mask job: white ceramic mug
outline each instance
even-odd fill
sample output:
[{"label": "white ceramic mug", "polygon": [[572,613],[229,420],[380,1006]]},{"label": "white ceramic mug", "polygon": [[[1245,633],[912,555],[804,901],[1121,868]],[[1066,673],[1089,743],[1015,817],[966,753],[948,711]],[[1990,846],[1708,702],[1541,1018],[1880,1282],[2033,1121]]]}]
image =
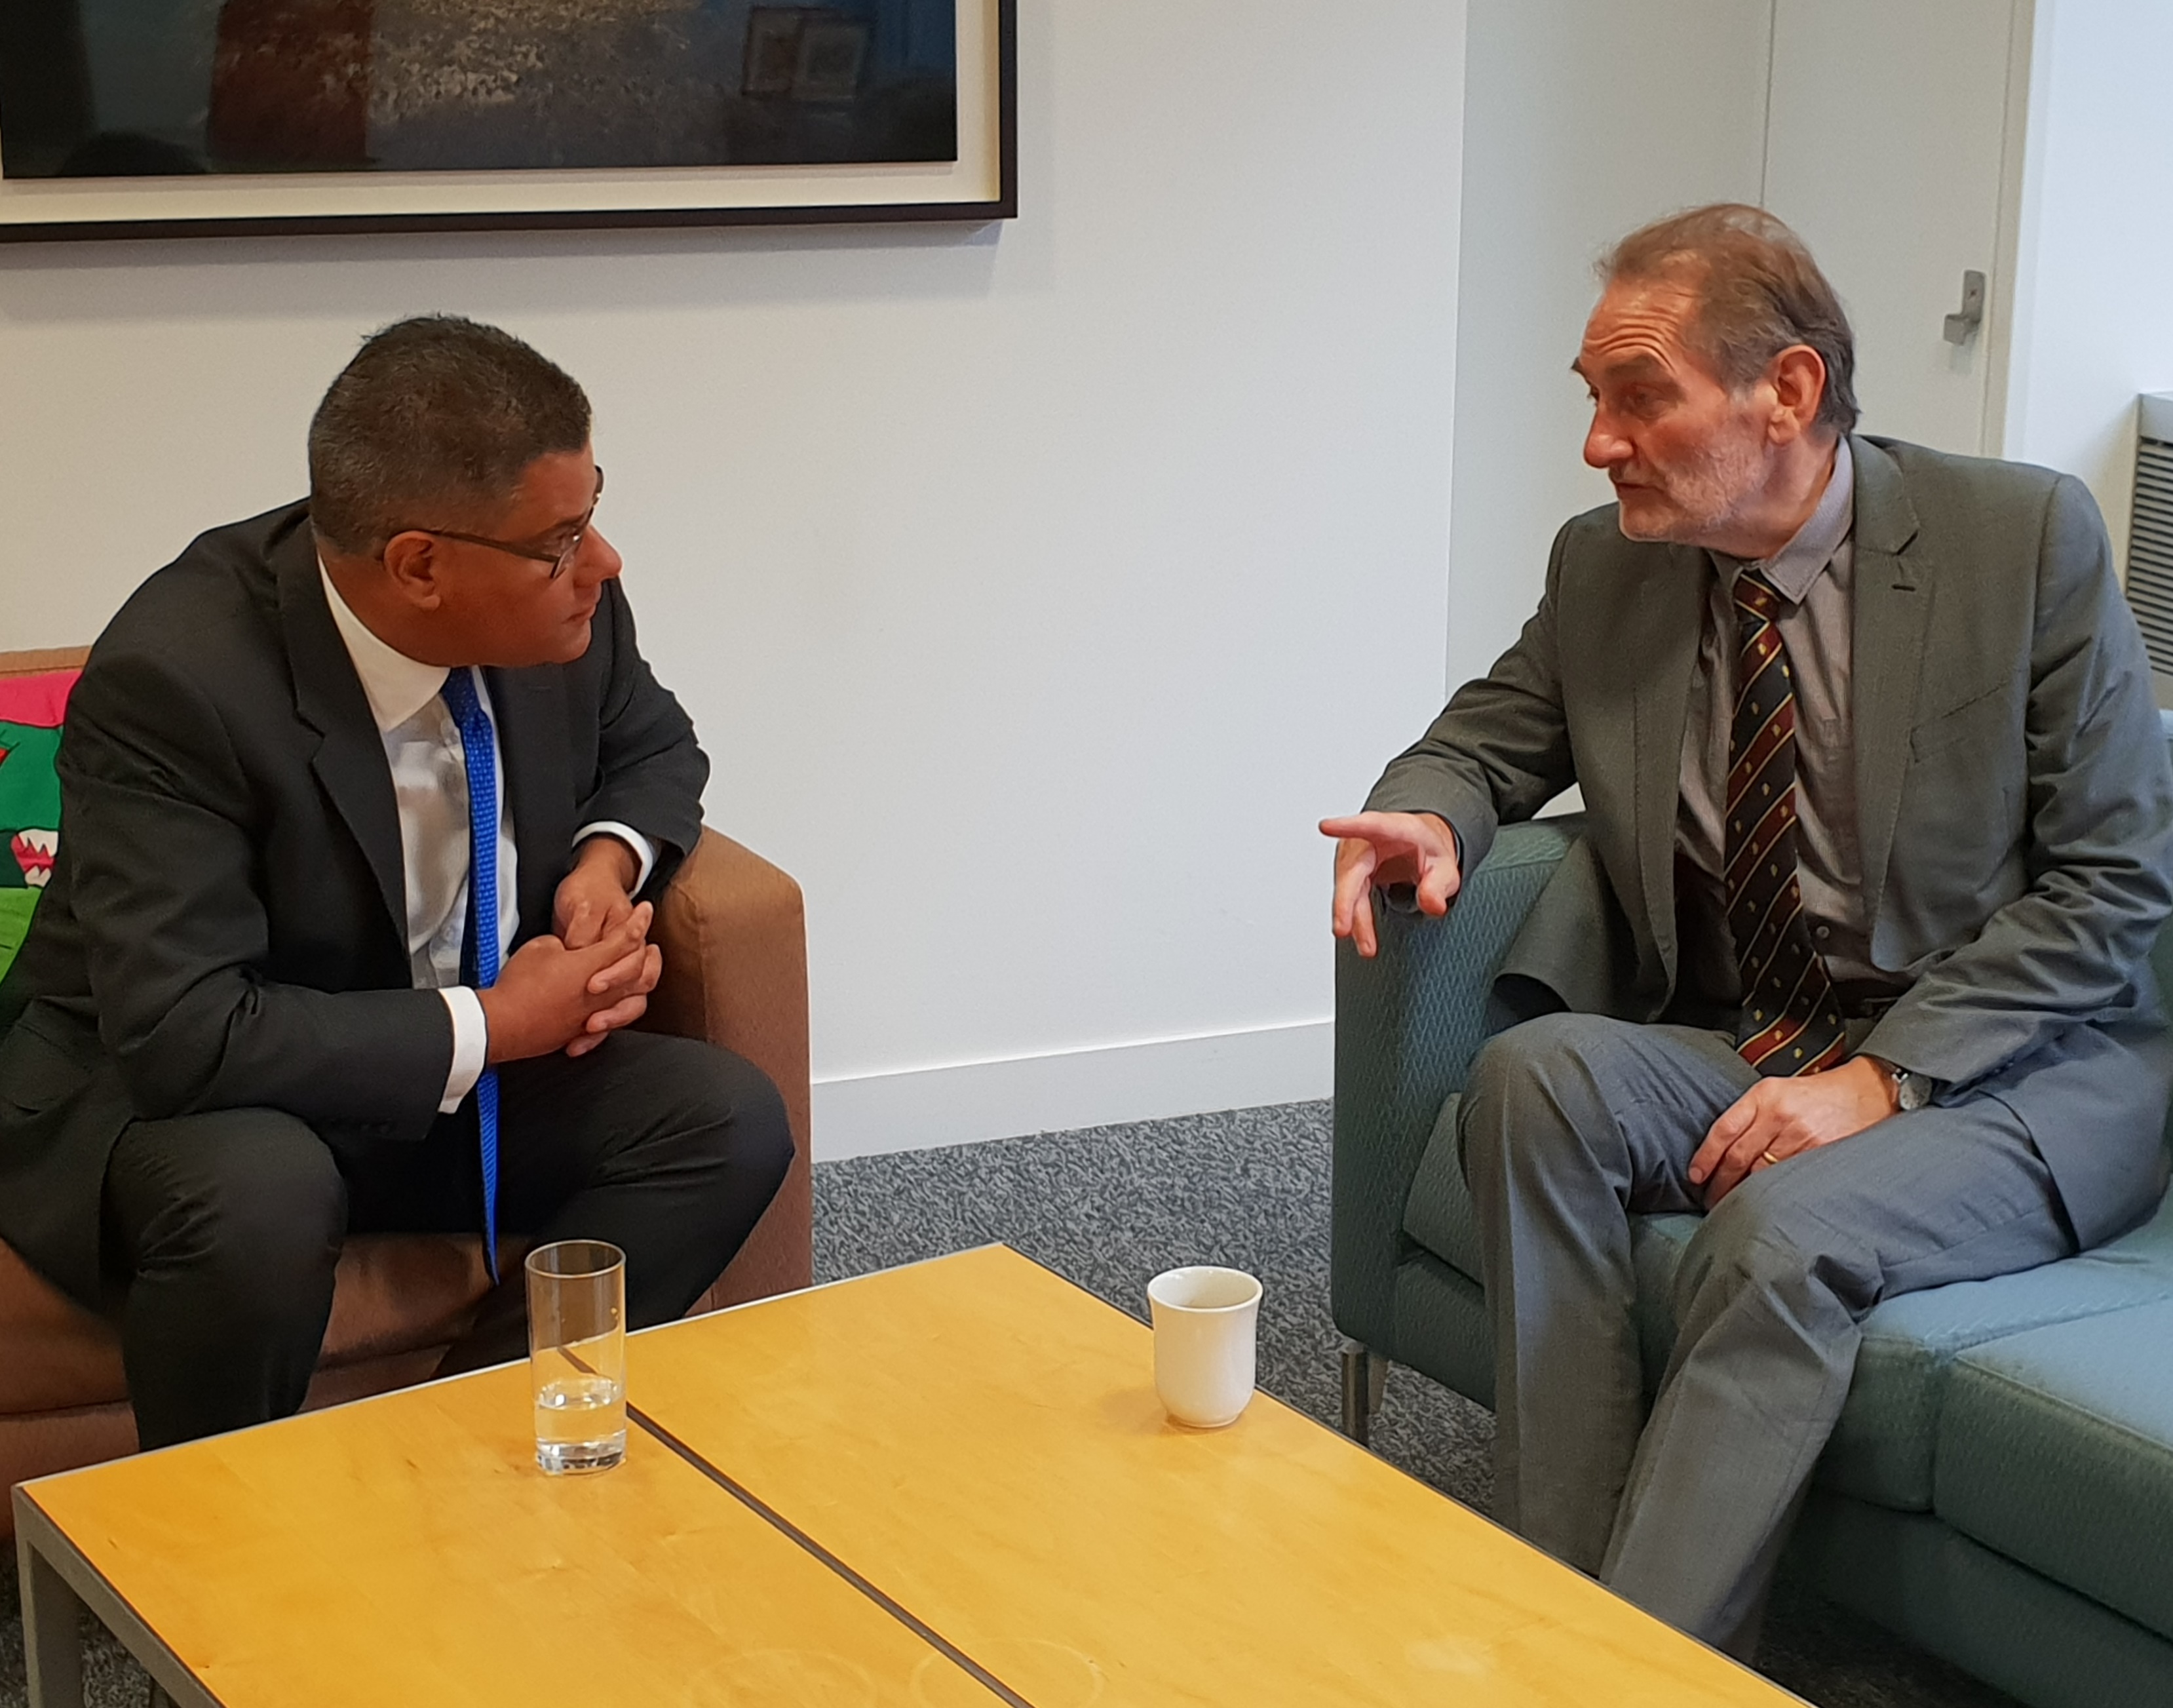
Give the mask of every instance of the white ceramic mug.
[{"label": "white ceramic mug", "polygon": [[1155,1377],[1157,1393],[1173,1420],[1196,1428],[1220,1428],[1236,1421],[1250,1399],[1255,1381],[1257,1313],[1263,1288],[1257,1278],[1239,1270],[1195,1265],[1173,1269],[1155,1277],[1147,1287],[1153,1325]]}]

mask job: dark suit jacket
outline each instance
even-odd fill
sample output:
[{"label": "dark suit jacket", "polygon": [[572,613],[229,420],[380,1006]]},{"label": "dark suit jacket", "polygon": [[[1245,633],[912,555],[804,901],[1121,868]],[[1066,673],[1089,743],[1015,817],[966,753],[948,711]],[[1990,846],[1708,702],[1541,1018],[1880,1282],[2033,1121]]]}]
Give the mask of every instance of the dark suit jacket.
[{"label": "dark suit jacket", "polygon": [[[0,995],[0,1237],[79,1300],[97,1298],[100,1192],[112,1143],[129,1121],[251,1105],[278,1109],[307,1121],[332,1144],[420,1139],[434,1120],[452,1056],[451,1021],[439,996],[411,986],[398,813],[381,739],[325,598],[305,505],[208,532],[133,593],[96,643],[72,700],[58,757],[64,828],[56,870]],[[585,655],[570,665],[488,672],[518,855],[520,937],[550,929],[553,897],[581,824],[611,819],[641,830],[660,849],[650,889],[658,890],[696,840],[707,765],[687,716],[641,660],[623,592],[608,581]]]},{"label": "dark suit jacket", "polygon": [[[1861,1046],[1943,1084],[1945,1095],[1997,1095],[2025,1120],[2085,1243],[2106,1237],[2139,1217],[2163,1181],[2160,1140],[2173,1066],[2147,955],[2173,901],[2173,780],[2141,640],[2116,580],[2103,526],[2085,488],[2052,472],[1856,437],[1852,701],[1863,899],[1876,965],[1915,980]],[[1649,1022],[1667,1011],[1679,968],[1674,858],[1683,735],[1710,566],[1703,550],[1625,540],[1611,505],[1572,520],[1557,536],[1540,608],[1487,678],[1460,690],[1421,741],[1388,766],[1368,806],[1438,813],[1457,830],[1467,868],[1482,860],[1500,824],[1528,818],[1574,781],[1583,787],[1589,827],[1512,947],[1503,976],[1572,1008]]]}]

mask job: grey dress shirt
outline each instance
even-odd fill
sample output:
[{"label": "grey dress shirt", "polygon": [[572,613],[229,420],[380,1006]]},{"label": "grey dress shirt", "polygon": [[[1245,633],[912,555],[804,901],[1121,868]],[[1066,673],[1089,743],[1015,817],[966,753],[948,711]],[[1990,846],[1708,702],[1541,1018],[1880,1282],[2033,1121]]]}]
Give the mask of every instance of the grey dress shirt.
[{"label": "grey dress shirt", "polygon": [[[1854,459],[1843,438],[1825,489],[1814,511],[1785,546],[1760,567],[1786,603],[1777,623],[1790,662],[1798,703],[1798,856],[1804,910],[1815,943],[1848,1010],[1906,989],[1909,981],[1874,966],[1863,905],[1850,687],[1853,611]],[[1690,1010],[1714,1011],[1739,1007],[1740,979],[1725,901],[1723,811],[1739,652],[1733,585],[1746,563],[1716,552],[1690,698],[1683,752],[1676,843],[1676,896],[1680,958],[1677,1006]]]}]

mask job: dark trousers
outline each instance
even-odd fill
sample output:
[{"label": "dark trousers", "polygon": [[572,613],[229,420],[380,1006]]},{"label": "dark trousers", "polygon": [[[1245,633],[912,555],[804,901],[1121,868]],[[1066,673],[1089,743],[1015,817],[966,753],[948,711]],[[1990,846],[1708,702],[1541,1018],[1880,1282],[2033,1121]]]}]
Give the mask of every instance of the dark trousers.
[{"label": "dark trousers", "polygon": [[[479,1230],[481,1192],[472,1100],[416,1143],[334,1149],[300,1120],[273,1110],[245,1109],[130,1124],[115,1146],[105,1182],[105,1258],[126,1290],[121,1309],[124,1367],[143,1446],[157,1447],[290,1414],[302,1404],[329,1318],[337,1254],[348,1232],[461,1232]],[[794,1148],[778,1090],[752,1063],[704,1041],[624,1031],[579,1061],[557,1055],[501,1067],[499,1229],[537,1240],[606,1240],[626,1251],[628,1327],[647,1327],[683,1316],[741,1247],[783,1181]],[[446,1355],[441,1374],[510,1360],[526,1354],[525,1281],[517,1265],[483,1300],[470,1332]]]}]

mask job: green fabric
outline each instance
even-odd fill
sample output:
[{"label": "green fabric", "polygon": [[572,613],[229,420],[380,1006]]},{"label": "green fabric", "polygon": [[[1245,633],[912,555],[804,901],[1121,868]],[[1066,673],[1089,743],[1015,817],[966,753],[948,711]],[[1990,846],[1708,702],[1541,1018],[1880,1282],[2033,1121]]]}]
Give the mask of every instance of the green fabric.
[{"label": "green fabric", "polygon": [[1422,1251],[1415,1254],[1397,1270],[1394,1300],[1394,1358],[1484,1406],[1492,1407],[1494,1376],[1491,1333],[1483,1292],[1476,1282]]},{"label": "green fabric", "polygon": [[0,976],[4,976],[22,943],[42,886],[49,873],[60,822],[60,793],[55,764],[61,734],[60,728],[0,719]]},{"label": "green fabric", "polygon": [[0,975],[4,975],[26,934],[33,911],[41,892],[35,889],[0,887]]},{"label": "green fabric", "polygon": [[1490,1001],[1492,981],[1523,921],[1581,828],[1581,819],[1566,818],[1515,826],[1502,834],[1442,920],[1428,918],[1405,905],[1379,908],[1379,954],[1369,962],[1345,943],[1337,945],[1331,1304],[1340,1332],[1395,1356],[1396,1269],[1409,1249],[1402,1222],[1412,1182],[1445,1099],[1460,1087],[1478,1047],[1508,1019]]},{"label": "green fabric", "polygon": [[[24,830],[57,833],[60,820],[60,792],[55,765],[61,731],[56,727],[41,727],[0,720],[0,835],[11,840]],[[28,887],[24,871],[13,858],[0,862],[0,887]]]},{"label": "green fabric", "polygon": [[1656,1392],[1675,1338],[1671,1303],[1675,1275],[1684,1251],[1702,1223],[1696,1214],[1673,1213],[1631,1218],[1632,1262],[1638,1289],[1631,1311],[1638,1338],[1647,1396]]},{"label": "green fabric", "polygon": [[1938,1516],[1963,1532],[2167,1636],[2173,1636],[2173,1301],[2107,1314],[2001,1340],[1969,1353],[1956,1364],[1940,1415],[1935,1507]]},{"label": "green fabric", "polygon": [[1476,1279],[1481,1275],[1480,1253],[1475,1209],[1464,1179],[1457,1127],[1461,1100],[1460,1094],[1452,1094],[1442,1105],[1421,1155],[1404,1211],[1404,1230],[1417,1244],[1466,1276]]},{"label": "green fabric", "polygon": [[2173,1702],[2173,1642],[1971,1540],[1930,1516],[1901,1513],[1831,1494],[1813,1494],[1793,1534],[1786,1567],[1834,1599],[2036,1708],[2134,1708]]}]

